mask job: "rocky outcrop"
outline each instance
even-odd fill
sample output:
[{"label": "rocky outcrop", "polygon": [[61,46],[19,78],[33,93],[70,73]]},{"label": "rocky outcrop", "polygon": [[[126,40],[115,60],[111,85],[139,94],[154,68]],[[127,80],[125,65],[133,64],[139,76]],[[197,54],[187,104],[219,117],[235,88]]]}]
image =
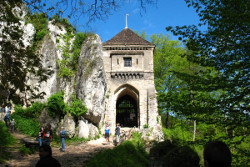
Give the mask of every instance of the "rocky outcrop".
[{"label": "rocky outcrop", "polygon": [[41,45],[40,43],[40,50],[39,52],[42,56],[42,63],[44,68],[47,69],[48,69],[50,66],[53,71],[53,72],[50,76],[46,82],[44,82],[40,83],[40,90],[41,92],[45,92],[45,95],[43,100],[40,101],[45,102],[46,102],[48,97],[50,97],[52,94],[57,92],[58,91],[57,86],[57,73],[56,60],[58,59],[56,46],[53,41],[49,35],[46,35],[43,41]]},{"label": "rocky outcrop", "polygon": [[[64,127],[66,132],[67,136],[71,138],[71,137],[75,136],[75,132],[76,132],[75,130],[76,124],[73,117],[70,115],[65,115],[63,120],[61,120],[61,125],[58,129],[58,132],[60,132],[62,126]],[[58,134],[59,136],[59,133]]]},{"label": "rocky outcrop", "polygon": [[[59,134],[60,136],[61,127],[64,127],[66,134],[69,138],[76,137],[89,139],[87,138],[94,138],[99,135],[99,133],[98,128],[88,121],[82,117],[80,119],[77,125],[74,119],[74,117],[69,114],[65,115],[64,118],[59,121],[59,119],[58,117],[54,118],[50,117],[48,113],[45,108],[44,108],[39,118],[39,122],[41,126],[42,127],[47,128],[49,124],[50,125],[51,125],[52,130],[54,130],[58,136]],[[0,115],[1,117],[1,113]]]},{"label": "rocky outcrop", "polygon": [[39,123],[41,127],[47,128],[49,124],[50,126],[51,124],[51,128],[53,129],[57,128],[59,121],[59,117],[54,118],[50,117],[48,113],[45,108],[44,108],[41,113],[39,119]]},{"label": "rocky outcrop", "polygon": [[[74,77],[66,80],[63,78],[59,78],[57,74],[58,74],[58,70],[57,63],[58,60],[61,60],[62,56],[62,50],[59,50],[60,46],[64,44],[62,40],[60,40],[60,36],[61,36],[65,35],[66,31],[63,27],[59,28],[59,27],[55,25],[50,21],[48,25],[49,34],[45,36],[42,42],[39,46],[39,52],[42,56],[42,60],[43,68],[47,69],[51,68],[53,72],[50,76],[49,79],[45,82],[40,83],[40,92],[45,92],[44,100],[42,100],[42,102],[46,102],[47,98],[51,96],[53,94],[60,91],[64,91],[65,93],[65,101],[67,102],[70,98],[74,91],[73,86],[74,81]],[[56,43],[56,39],[59,39],[60,42]]]},{"label": "rocky outcrop", "polygon": [[78,121],[78,127],[77,136],[80,138],[93,138],[97,136],[99,134],[98,129],[97,127],[90,123],[86,120],[84,118],[80,118],[82,119]]},{"label": "rocky outcrop", "polygon": [[[58,135],[61,128],[59,127],[64,126],[67,134],[70,137],[77,136],[86,138],[91,137],[95,137],[98,133],[98,127],[100,122],[103,118],[103,114],[105,110],[104,106],[104,100],[106,89],[106,84],[104,72],[103,67],[102,52],[102,48],[101,41],[98,35],[93,35],[88,38],[84,43],[82,47],[81,52],[79,59],[78,68],[76,75],[70,78],[59,78],[57,75],[57,66],[56,62],[61,59],[61,52],[58,48],[59,43],[56,43],[56,38],[66,32],[57,26],[49,24],[50,35],[45,36],[43,41],[40,46],[40,50],[39,52],[42,56],[43,68],[53,68],[53,73],[50,77],[46,82],[40,83],[36,82],[36,80],[30,80],[30,82],[35,82],[32,84],[40,84],[41,89],[39,90],[46,93],[42,102],[46,102],[47,98],[53,94],[59,91],[64,91],[64,99],[66,103],[70,102],[72,94],[76,94],[76,97],[84,102],[88,110],[88,111],[85,117],[88,121],[84,119],[79,121],[79,123],[76,127],[76,124],[72,116],[65,116],[57,130]],[[49,122],[47,121],[43,122],[44,128]],[[45,115],[43,112],[41,120],[43,120]],[[75,129],[77,127],[78,127],[78,131],[76,134]]]},{"label": "rocky outcrop", "polygon": [[78,70],[76,78],[76,96],[80,99],[84,101],[88,111],[86,115],[86,118],[98,126],[103,118],[103,116],[105,109],[104,104],[105,100],[106,84],[106,80],[103,65],[103,61],[101,57],[102,55],[102,49],[101,40],[98,35],[94,35],[89,37],[86,41],[82,47],[78,65]]}]

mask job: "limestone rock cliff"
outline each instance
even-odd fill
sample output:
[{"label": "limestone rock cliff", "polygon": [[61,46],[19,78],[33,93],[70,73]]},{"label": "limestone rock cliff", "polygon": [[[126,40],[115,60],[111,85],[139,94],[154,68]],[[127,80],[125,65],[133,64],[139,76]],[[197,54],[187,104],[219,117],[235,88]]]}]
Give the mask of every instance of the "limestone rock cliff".
[{"label": "limestone rock cliff", "polygon": [[87,112],[86,118],[92,122],[96,125],[99,125],[102,119],[105,110],[104,106],[106,89],[106,81],[105,74],[103,66],[103,61],[101,57],[102,55],[102,48],[101,41],[98,35],[94,35],[88,39],[82,47],[78,65],[78,69],[76,81],[76,87],[75,91],[78,98],[84,101],[88,109],[88,114]]},{"label": "limestone rock cliff", "polygon": [[[70,78],[58,77],[57,59],[60,61],[62,52],[59,48],[60,43],[56,42],[56,39],[66,33],[63,28],[59,28],[50,22],[48,27],[50,32],[44,39],[41,45],[39,52],[43,56],[42,60],[44,68],[51,67],[54,72],[46,82],[40,83],[40,91],[47,93],[41,101],[46,102],[47,98],[53,94],[60,91],[64,91],[64,99],[66,103],[70,101],[73,94],[75,94],[78,99],[83,100],[88,110],[86,118],[89,122],[95,124],[93,125],[98,126],[103,118],[103,114],[105,110],[104,105],[106,86],[105,75],[103,67],[103,61],[101,57],[102,53],[102,45],[100,37],[97,35],[92,35],[86,39],[82,46],[80,56],[78,62],[78,67],[76,75]],[[73,136],[71,131],[70,133],[72,137]]]}]

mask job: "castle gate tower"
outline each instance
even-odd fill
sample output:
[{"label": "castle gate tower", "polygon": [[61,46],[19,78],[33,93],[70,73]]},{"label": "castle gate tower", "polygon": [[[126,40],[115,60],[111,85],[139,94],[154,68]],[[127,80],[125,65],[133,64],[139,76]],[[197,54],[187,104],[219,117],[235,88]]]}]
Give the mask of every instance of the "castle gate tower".
[{"label": "castle gate tower", "polygon": [[114,128],[116,123],[120,123],[122,127],[135,127],[139,128],[156,126],[158,119],[157,120],[158,114],[157,107],[156,92],[154,82],[153,53],[155,45],[147,41],[140,37],[128,28],[125,28],[111,39],[103,43],[103,51],[104,69],[106,74],[107,82],[106,107],[105,120]]}]

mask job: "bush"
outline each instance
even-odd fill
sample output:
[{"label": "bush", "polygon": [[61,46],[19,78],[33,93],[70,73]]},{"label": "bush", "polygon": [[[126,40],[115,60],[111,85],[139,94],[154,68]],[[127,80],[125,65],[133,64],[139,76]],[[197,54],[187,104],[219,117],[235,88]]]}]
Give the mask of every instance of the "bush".
[{"label": "bush", "polygon": [[63,36],[64,42],[65,43],[62,47],[61,45],[60,47],[63,51],[62,59],[57,61],[59,68],[59,77],[65,77],[69,78],[73,76],[73,74],[75,74],[77,70],[78,61],[80,54],[83,41],[87,38],[88,34],[86,33],[80,33],[82,32],[75,34],[75,38],[71,49],[70,44],[72,43],[70,42],[73,37],[73,35],[71,34],[67,34]]},{"label": "bush", "polygon": [[108,167],[112,166],[119,167],[144,167],[149,166],[149,155],[145,152],[141,152],[139,148],[136,146],[130,141],[125,141],[127,142],[124,142],[120,145],[116,147],[112,150],[109,149],[99,153],[87,163],[86,167],[93,167],[97,166],[102,167]]},{"label": "bush", "polygon": [[26,118],[19,115],[16,115],[12,117],[15,118],[16,126],[15,124],[16,128],[17,128],[22,132],[29,135],[29,136],[36,137],[40,128],[40,124],[39,123],[36,119],[37,118]]},{"label": "bush", "polygon": [[38,14],[39,13],[34,13],[32,16],[31,14],[27,20],[27,23],[30,23],[35,27],[36,33],[35,35],[33,45],[35,51],[36,49],[36,48],[39,42],[43,40],[44,36],[48,33],[47,28],[48,23],[48,19],[46,15],[42,13]]},{"label": "bush", "polygon": [[73,99],[72,103],[71,101],[71,107],[70,105],[69,111],[73,116],[78,117],[83,115],[87,112],[87,108],[86,107],[83,103],[84,102],[78,99],[74,96]]},{"label": "bush", "polygon": [[65,28],[68,33],[73,33],[75,32],[75,28],[69,23],[68,19],[64,18],[62,18],[57,14],[53,16],[49,19],[52,20],[53,24],[60,24],[65,27]]},{"label": "bush", "polygon": [[179,124],[178,124],[172,128],[168,128],[170,129],[163,128],[164,138],[169,140],[182,143],[182,142],[186,143],[184,142],[192,141],[192,133],[190,133],[190,129],[188,128],[191,128],[187,126],[183,126]]},{"label": "bush", "polygon": [[12,117],[16,115],[19,115],[26,118],[34,118],[38,117],[41,113],[43,108],[44,108],[45,104],[44,103],[36,102],[32,104],[33,105],[27,108],[23,109],[23,107],[19,105],[15,105],[14,110],[16,111],[10,116]]},{"label": "bush", "polygon": [[135,144],[137,147],[139,151],[144,152],[145,150],[146,141],[142,138],[142,134],[137,132],[133,132],[131,142]]},{"label": "bush", "polygon": [[61,67],[59,71],[59,75],[57,76],[62,77],[68,77],[69,78],[73,76],[73,73],[69,68],[65,67]]},{"label": "bush", "polygon": [[0,138],[0,163],[5,161],[8,157],[9,154],[5,153],[7,152],[7,146],[8,146],[14,143],[15,139],[14,138],[9,132],[5,124],[1,121],[0,122],[0,135],[1,133]]},{"label": "bush", "polygon": [[35,41],[42,41],[42,40],[47,33],[47,30],[43,29],[43,30],[37,32],[35,36]]},{"label": "bush", "polygon": [[75,71],[77,70],[78,59],[80,55],[82,45],[84,40],[87,38],[88,35],[89,34],[80,32],[76,34],[75,39],[73,43],[73,47],[72,48],[73,52],[72,57],[72,70]]},{"label": "bush", "polygon": [[1,147],[5,147],[10,145],[14,143],[14,138],[10,133],[7,128],[4,122],[0,121],[0,135],[1,133],[0,138],[0,145]]},{"label": "bush", "polygon": [[12,120],[14,118],[16,123],[15,126],[22,132],[31,136],[36,137],[39,129],[40,127],[40,125],[37,119],[41,113],[42,109],[44,108],[45,104],[39,102],[35,102],[32,106],[24,109],[23,110],[22,106],[17,105],[14,107],[15,111],[11,116]]},{"label": "bush", "polygon": [[58,92],[54,94],[49,97],[48,100],[47,107],[46,107],[48,112],[51,117],[55,118],[56,116],[57,115],[61,117],[62,115],[63,117],[65,104],[64,101],[64,92]]}]

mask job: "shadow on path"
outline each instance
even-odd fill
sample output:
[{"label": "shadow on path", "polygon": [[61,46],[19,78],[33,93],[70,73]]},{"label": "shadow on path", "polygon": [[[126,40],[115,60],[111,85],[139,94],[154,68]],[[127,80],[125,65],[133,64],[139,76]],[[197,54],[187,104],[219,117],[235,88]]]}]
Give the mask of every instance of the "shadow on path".
[{"label": "shadow on path", "polygon": [[[104,138],[100,138],[100,139],[90,141],[86,143],[82,143],[77,145],[66,145],[66,151],[64,152],[59,151],[60,147],[54,146],[52,146],[52,153],[53,157],[57,159],[60,163],[62,167],[81,167],[85,165],[88,160],[92,158],[95,154],[103,150],[107,149],[111,149],[115,146],[112,144],[107,144]],[[9,167],[34,167],[39,159],[39,155],[37,151],[35,154],[30,155],[22,156],[19,150],[22,145],[21,143],[20,145],[21,140],[26,137],[25,135],[16,132],[11,134],[16,138],[16,143],[8,149],[11,159],[4,163],[5,164],[0,164],[0,167],[5,167],[6,165]]]}]

